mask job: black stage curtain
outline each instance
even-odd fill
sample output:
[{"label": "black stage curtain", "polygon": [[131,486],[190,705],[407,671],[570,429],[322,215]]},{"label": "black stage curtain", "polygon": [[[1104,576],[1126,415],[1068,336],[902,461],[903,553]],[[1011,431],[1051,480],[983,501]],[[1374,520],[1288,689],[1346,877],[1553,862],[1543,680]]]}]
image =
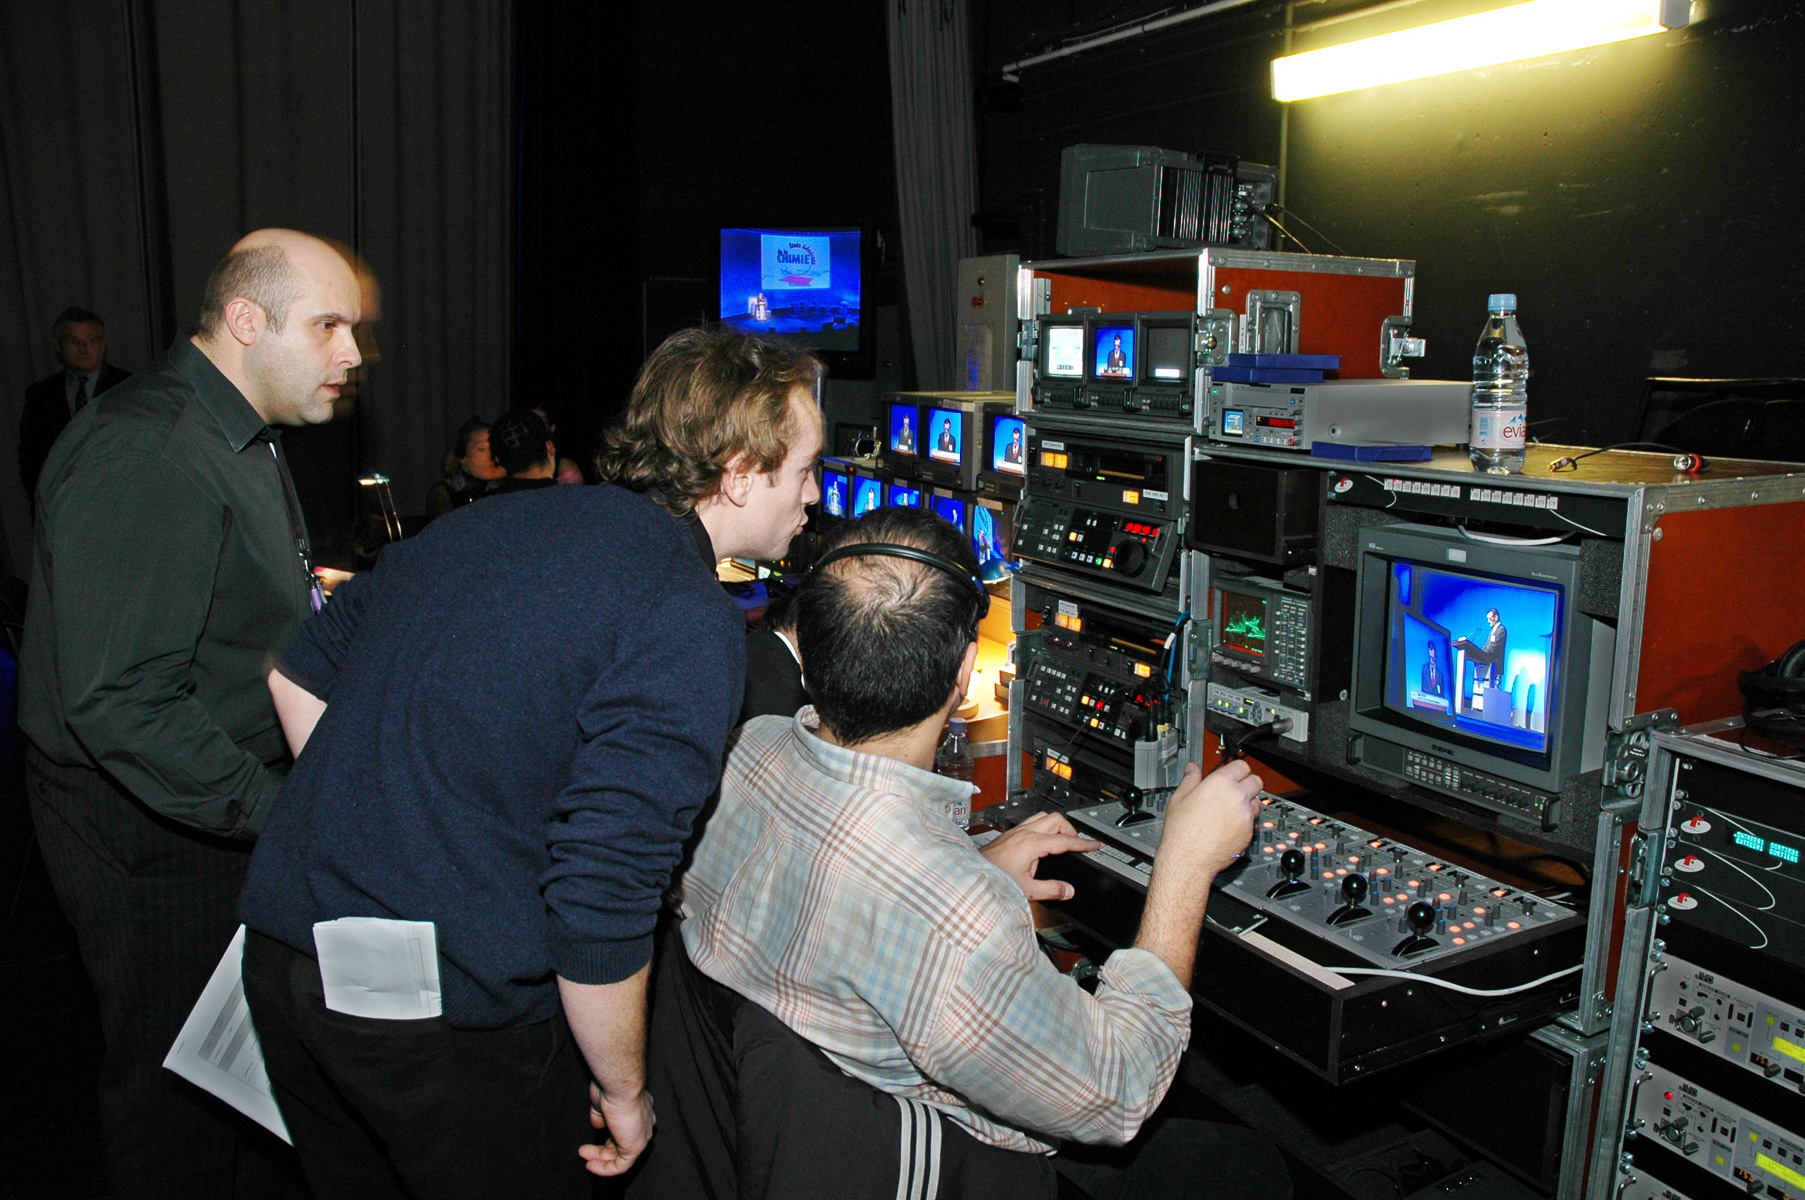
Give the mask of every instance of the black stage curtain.
[{"label": "black stage curtain", "polygon": [[359,251],[381,282],[381,321],[373,328],[380,351],[343,419],[298,434],[289,445],[321,562],[349,565],[352,518],[368,501],[354,481],[369,470],[391,475],[399,511],[420,512],[452,430],[473,411],[493,416],[508,406],[514,161],[512,7],[507,0],[318,0],[302,6],[254,0],[8,0],[0,6],[0,467],[0,569],[24,575],[29,564],[30,520],[15,465],[19,406],[27,383],[56,369],[48,332],[55,315],[70,303],[92,308],[107,321],[111,361],[128,369],[141,366],[194,324],[206,275],[233,241],[250,229],[283,225],[335,238]]}]

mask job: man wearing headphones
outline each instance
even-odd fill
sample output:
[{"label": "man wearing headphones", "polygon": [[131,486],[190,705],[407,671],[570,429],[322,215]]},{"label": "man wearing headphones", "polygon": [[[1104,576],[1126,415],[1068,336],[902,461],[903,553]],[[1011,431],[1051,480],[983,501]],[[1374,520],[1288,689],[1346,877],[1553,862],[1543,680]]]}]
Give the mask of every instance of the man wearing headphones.
[{"label": "man wearing headphones", "polygon": [[[936,744],[972,678],[978,623],[988,604],[968,539],[934,513],[891,507],[844,526],[797,593],[798,631],[812,706],[789,718],[763,716],[741,727],[731,748],[718,803],[679,886],[684,920],[660,960],[651,1070],[684,1077],[661,1087],[660,1133],[632,1195],[803,1195],[830,1179],[836,1196],[1051,1195],[1056,1180],[1047,1152],[1063,1140],[1118,1146],[1132,1140],[1170,1087],[1190,1032],[1189,981],[1211,879],[1250,842],[1260,781],[1238,760],[1203,780],[1194,766],[1173,795],[1136,945],[1109,957],[1094,996],[1055,969],[1038,947],[1029,901],[1070,897],[1069,884],[1035,877],[1042,856],[1097,847],[1056,814],[1040,814],[979,850],[950,814],[972,785],[932,773]],[[1214,1133],[1213,1157],[1257,1163],[1261,1154]]]}]

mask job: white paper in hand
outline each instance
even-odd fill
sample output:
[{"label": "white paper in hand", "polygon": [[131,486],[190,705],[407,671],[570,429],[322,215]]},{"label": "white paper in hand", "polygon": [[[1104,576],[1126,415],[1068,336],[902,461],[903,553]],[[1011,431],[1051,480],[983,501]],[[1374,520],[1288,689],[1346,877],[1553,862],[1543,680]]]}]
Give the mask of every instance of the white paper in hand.
[{"label": "white paper in hand", "polygon": [[353,1016],[384,1019],[423,1019],[441,1015],[441,996],[435,925],[431,922],[370,918],[344,918],[314,924],[313,931],[327,1009]]}]

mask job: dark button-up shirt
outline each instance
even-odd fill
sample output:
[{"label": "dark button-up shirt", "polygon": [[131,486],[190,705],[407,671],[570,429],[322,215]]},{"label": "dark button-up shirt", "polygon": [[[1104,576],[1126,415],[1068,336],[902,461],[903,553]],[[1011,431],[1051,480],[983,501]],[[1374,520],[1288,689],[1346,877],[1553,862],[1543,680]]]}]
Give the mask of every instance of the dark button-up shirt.
[{"label": "dark button-up shirt", "polygon": [[78,413],[51,453],[42,477],[21,675],[20,724],[41,752],[62,765],[102,769],[154,810],[210,833],[247,838],[259,830],[281,784],[289,756],[265,682],[269,656],[288,641],[310,609],[308,579],[296,546],[298,511],[290,513],[271,431],[239,390],[186,338],[161,358]]}]

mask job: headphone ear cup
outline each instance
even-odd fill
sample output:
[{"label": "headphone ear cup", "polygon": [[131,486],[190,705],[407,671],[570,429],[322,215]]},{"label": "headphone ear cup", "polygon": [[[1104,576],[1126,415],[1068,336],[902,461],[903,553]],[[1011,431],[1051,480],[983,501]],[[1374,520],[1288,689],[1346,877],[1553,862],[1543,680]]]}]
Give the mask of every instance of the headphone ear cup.
[{"label": "headphone ear cup", "polygon": [[1775,672],[1781,679],[1805,679],[1805,640],[1801,640],[1784,653],[1774,665]]},{"label": "headphone ear cup", "polygon": [[1747,708],[1751,710],[1780,708],[1805,716],[1805,641],[1801,641],[1790,648],[1779,658],[1758,670],[1741,672],[1739,677]]}]

